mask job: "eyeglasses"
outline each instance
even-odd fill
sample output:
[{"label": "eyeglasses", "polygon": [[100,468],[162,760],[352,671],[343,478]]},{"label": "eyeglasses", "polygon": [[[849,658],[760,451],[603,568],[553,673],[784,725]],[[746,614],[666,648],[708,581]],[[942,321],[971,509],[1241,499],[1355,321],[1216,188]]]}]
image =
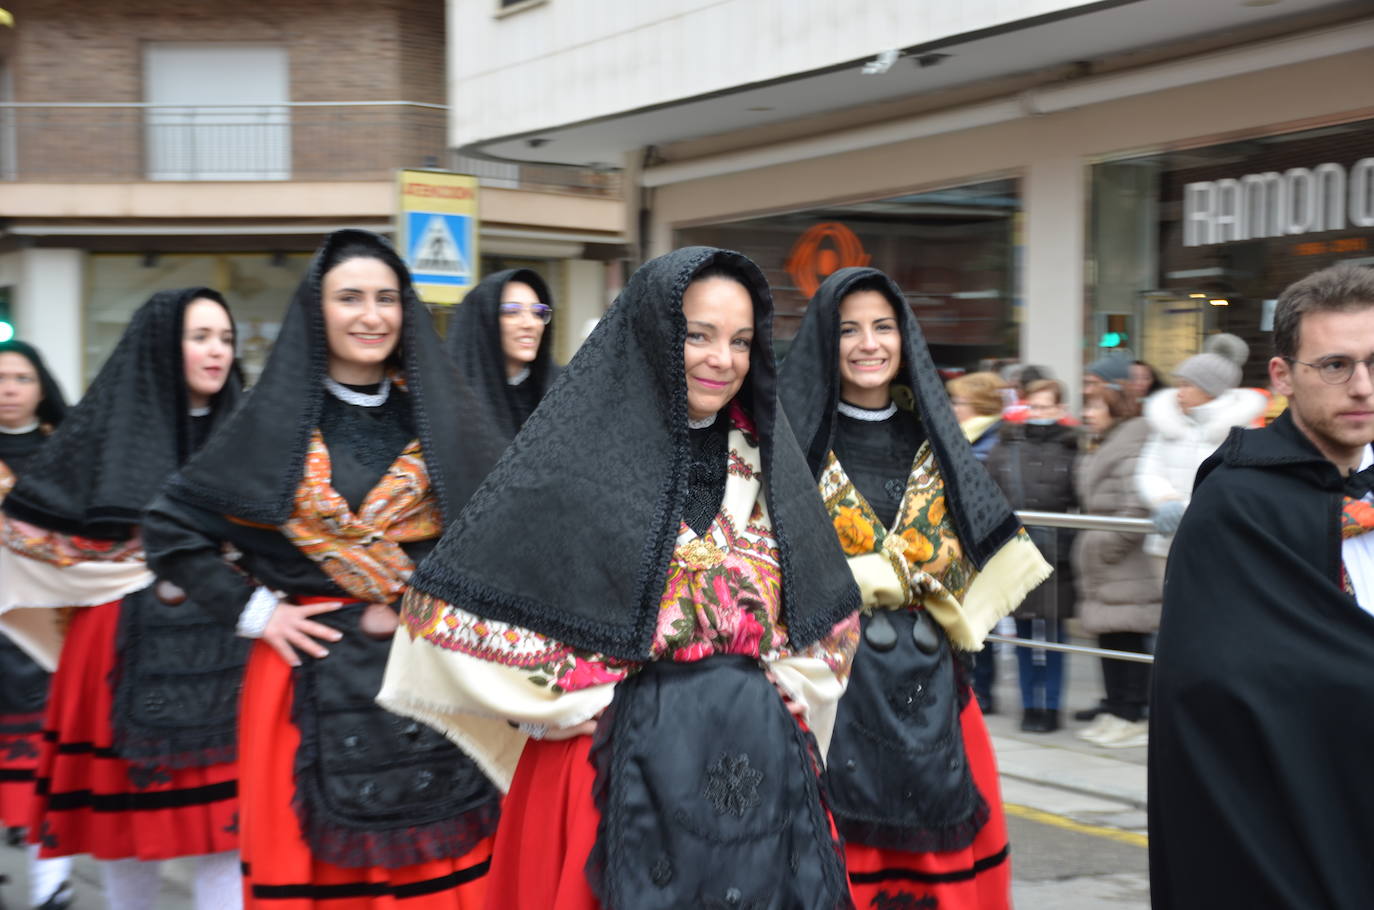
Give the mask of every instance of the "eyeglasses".
[{"label": "eyeglasses", "polygon": [[504,317],[517,317],[522,313],[528,311],[537,319],[544,324],[550,324],[553,312],[552,307],[543,303],[537,303],[527,304],[519,302],[502,302],[499,306],[499,314]]},{"label": "eyeglasses", "polygon": [[1284,357],[1287,361],[1308,366],[1316,370],[1320,378],[1327,384],[1338,385],[1348,382],[1353,376],[1357,365],[1364,364],[1374,377],[1374,357],[1360,360],[1344,355],[1332,355],[1313,362],[1302,361],[1292,357]]}]

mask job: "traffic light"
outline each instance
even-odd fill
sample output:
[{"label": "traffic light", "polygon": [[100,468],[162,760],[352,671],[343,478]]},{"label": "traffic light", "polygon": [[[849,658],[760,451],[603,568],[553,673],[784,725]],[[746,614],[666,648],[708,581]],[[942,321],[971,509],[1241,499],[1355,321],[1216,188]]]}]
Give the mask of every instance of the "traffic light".
[{"label": "traffic light", "polygon": [[15,335],[15,330],[12,319],[10,297],[8,288],[0,289],[0,343],[7,342],[13,339]]}]

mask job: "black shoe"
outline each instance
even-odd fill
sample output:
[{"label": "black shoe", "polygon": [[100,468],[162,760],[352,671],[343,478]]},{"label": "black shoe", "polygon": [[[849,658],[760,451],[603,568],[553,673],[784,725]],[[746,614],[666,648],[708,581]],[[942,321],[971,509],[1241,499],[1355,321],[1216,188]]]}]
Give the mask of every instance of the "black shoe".
[{"label": "black shoe", "polygon": [[1094,720],[1101,714],[1106,712],[1105,706],[1101,702],[1092,708],[1076,711],[1073,716],[1075,720],[1083,722],[1089,722]]},{"label": "black shoe", "polygon": [[5,842],[8,846],[15,847],[24,846],[26,830],[21,827],[9,827],[5,833]]},{"label": "black shoe", "polygon": [[33,910],[65,910],[74,902],[75,892],[69,881],[63,881],[48,899]]},{"label": "black shoe", "polygon": [[1056,709],[1035,709],[1027,708],[1024,713],[1020,728],[1023,732],[1042,733],[1054,732],[1060,728],[1060,712]]}]

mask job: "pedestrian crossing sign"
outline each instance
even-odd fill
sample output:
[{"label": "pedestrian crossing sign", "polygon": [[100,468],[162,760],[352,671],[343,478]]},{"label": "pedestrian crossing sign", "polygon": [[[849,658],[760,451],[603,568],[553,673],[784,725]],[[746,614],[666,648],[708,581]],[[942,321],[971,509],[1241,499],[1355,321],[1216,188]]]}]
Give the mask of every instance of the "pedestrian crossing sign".
[{"label": "pedestrian crossing sign", "polygon": [[415,281],[428,284],[464,285],[470,283],[472,276],[470,245],[471,216],[442,213],[413,211],[407,213],[408,225],[407,235],[408,245],[406,258]]},{"label": "pedestrian crossing sign", "polygon": [[471,176],[431,170],[403,170],[398,172],[399,206],[396,223],[396,245],[410,269],[417,292],[427,304],[457,304],[476,282],[480,269],[478,238],[477,180]]}]

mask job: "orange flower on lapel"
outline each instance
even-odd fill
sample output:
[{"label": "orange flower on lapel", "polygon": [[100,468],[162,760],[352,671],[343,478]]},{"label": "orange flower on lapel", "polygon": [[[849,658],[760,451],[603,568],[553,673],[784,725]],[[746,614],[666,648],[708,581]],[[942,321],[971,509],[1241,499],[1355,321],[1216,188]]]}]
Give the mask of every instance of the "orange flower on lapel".
[{"label": "orange flower on lapel", "polygon": [[842,505],[838,509],[834,524],[844,552],[848,555],[857,555],[872,552],[874,545],[874,527],[864,516],[860,508]]},{"label": "orange flower on lapel", "polygon": [[[934,552],[934,546],[928,538],[913,528],[909,528],[901,532],[902,539],[906,542],[905,555],[908,563],[914,567],[922,565],[931,558]],[[943,498],[937,502],[943,504]]]}]

